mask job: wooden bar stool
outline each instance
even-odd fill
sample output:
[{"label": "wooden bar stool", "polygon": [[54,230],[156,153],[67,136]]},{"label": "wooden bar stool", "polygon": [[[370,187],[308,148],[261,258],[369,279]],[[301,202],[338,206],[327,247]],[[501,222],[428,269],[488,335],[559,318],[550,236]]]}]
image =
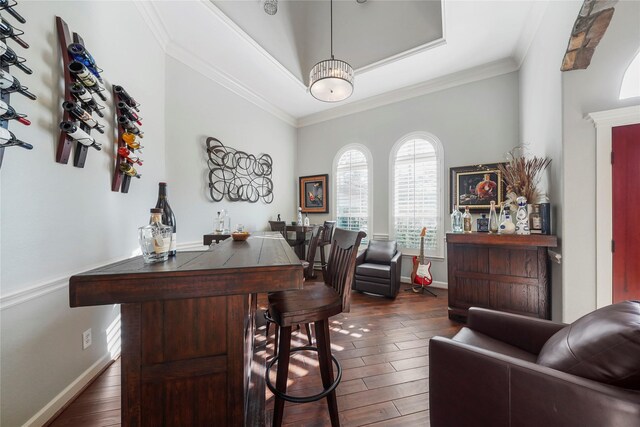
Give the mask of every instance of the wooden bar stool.
[{"label": "wooden bar stool", "polygon": [[[348,312],[350,308],[350,293],[358,247],[367,233],[336,229],[332,242],[330,256],[323,282],[314,285],[306,283],[303,289],[291,291],[276,292],[269,295],[269,311],[273,320],[280,329],[279,355],[267,363],[266,383],[275,396],[273,426],[278,427],[282,424],[285,401],[304,403],[315,401],[326,397],[332,426],[340,426],[335,389],[342,378],[342,369],[336,358],[331,354],[329,324],[329,318],[342,312]],[[300,397],[286,394],[290,353],[304,350],[317,351],[318,359],[324,390],[316,395]],[[309,346],[291,348],[291,327],[298,324],[306,324],[314,322],[317,347]],[[278,361],[276,385],[272,384],[269,374],[270,368]],[[333,364],[336,365],[337,372],[334,380]]]},{"label": "wooden bar stool", "polygon": [[325,255],[325,247],[331,244],[332,238],[336,225],[336,221],[325,221],[323,225],[323,232],[322,237],[319,243],[320,252],[321,260],[321,267],[324,275],[326,273],[326,269],[327,263]]},{"label": "wooden bar stool", "polygon": [[[313,262],[321,233],[323,227],[319,226],[315,226],[311,233],[311,236],[306,260],[302,261],[304,276],[304,280],[310,280],[316,278],[316,276],[313,270]],[[274,322],[268,310],[264,312],[264,317],[266,321],[266,336],[268,340],[270,325]],[[276,357],[278,353],[279,332],[279,328],[275,327],[274,357]],[[312,338],[309,323],[305,324],[305,328],[309,343],[309,345],[312,345]]]}]

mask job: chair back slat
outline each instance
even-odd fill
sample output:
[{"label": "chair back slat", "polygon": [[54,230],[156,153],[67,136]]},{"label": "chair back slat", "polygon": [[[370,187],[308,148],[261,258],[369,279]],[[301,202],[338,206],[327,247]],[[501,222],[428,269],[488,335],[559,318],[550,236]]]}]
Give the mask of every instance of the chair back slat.
[{"label": "chair back slat", "polygon": [[320,238],[321,233],[323,228],[322,226],[314,226],[313,230],[312,230],[307,253],[306,261],[309,262],[309,267],[305,273],[305,277],[309,277],[313,276],[313,269],[316,252]]},{"label": "chair back slat", "polygon": [[332,240],[333,235],[336,225],[336,221],[324,221],[323,228],[322,238],[321,239],[321,243],[329,244]]},{"label": "chair back slat", "polygon": [[281,233],[286,240],[287,236],[286,227],[286,222],[284,221],[269,221],[270,227],[271,227],[271,231],[276,231]]},{"label": "chair back slat", "polygon": [[331,250],[329,260],[327,267],[327,273],[324,278],[325,284],[332,287],[341,296],[342,302],[342,312],[349,312],[350,308],[350,292],[354,274],[356,258],[359,246],[366,233],[362,231],[353,231],[337,228],[333,234],[333,239],[331,243]]}]

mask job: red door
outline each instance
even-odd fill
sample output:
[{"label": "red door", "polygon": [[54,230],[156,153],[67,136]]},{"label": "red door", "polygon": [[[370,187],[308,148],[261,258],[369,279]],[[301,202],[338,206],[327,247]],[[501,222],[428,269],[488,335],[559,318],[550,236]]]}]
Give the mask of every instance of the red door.
[{"label": "red door", "polygon": [[613,303],[631,299],[640,299],[640,124],[612,128],[612,140],[613,220]]}]

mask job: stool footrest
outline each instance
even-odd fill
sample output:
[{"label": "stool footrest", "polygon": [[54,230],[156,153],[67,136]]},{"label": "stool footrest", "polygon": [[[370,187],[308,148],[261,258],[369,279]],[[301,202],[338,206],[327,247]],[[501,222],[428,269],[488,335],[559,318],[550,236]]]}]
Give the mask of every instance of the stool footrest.
[{"label": "stool footrest", "polygon": [[[278,358],[276,357],[272,358],[267,364],[266,369],[266,384],[270,391],[276,396],[288,401],[295,403],[307,403],[320,400],[325,397],[335,389],[341,381],[342,375],[342,368],[340,364],[333,354],[331,354],[332,360],[336,367],[337,372],[336,373],[335,379],[331,385],[318,394],[309,396],[292,396],[277,390],[271,381],[269,373],[272,366],[277,362]],[[301,347],[295,347],[290,350],[291,353],[301,351],[312,351],[319,352],[318,348],[315,346],[303,346]]]}]

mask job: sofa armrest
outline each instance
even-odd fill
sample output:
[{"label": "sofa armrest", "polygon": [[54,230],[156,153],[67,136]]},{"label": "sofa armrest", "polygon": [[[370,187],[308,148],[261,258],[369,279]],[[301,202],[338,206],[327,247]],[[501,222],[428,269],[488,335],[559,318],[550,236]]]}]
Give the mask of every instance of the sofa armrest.
[{"label": "sofa armrest", "polygon": [[622,389],[575,376],[525,361],[441,337],[433,337],[429,344],[429,391],[431,422],[432,427],[469,425],[480,426],[516,426],[521,427],[554,426],[572,427],[618,425],[635,425],[640,416],[640,392]]},{"label": "sofa armrest", "polygon": [[474,307],[468,310],[467,326],[471,329],[484,334],[498,340],[512,345],[533,354],[538,354],[548,339],[558,331],[566,326],[564,323],[558,323],[542,319]]},{"label": "sofa armrest", "polygon": [[356,262],[355,264],[356,266],[364,263],[364,261],[366,254],[366,249],[359,252],[356,258]]},{"label": "sofa armrest", "polygon": [[398,250],[391,260],[390,265],[390,276],[392,292],[394,296],[398,293],[400,285],[401,279],[402,253],[399,250]]}]

